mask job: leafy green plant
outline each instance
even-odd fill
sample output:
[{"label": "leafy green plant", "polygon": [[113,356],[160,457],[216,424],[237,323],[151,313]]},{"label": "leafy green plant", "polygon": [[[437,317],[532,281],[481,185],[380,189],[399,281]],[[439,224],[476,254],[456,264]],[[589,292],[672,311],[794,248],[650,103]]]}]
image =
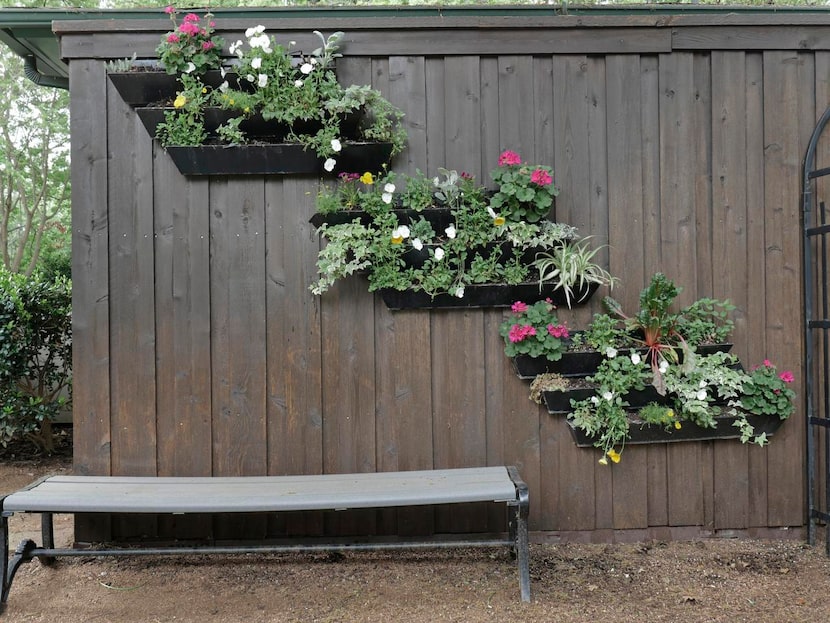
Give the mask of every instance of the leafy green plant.
[{"label": "leafy green plant", "polygon": [[569,333],[567,326],[559,321],[556,312],[556,307],[548,301],[543,300],[530,305],[518,301],[514,303],[511,309],[512,315],[500,324],[499,333],[505,341],[505,354],[510,357],[525,355],[533,357],[544,357],[551,361],[558,361],[566,349],[566,343]]},{"label": "leafy green plant", "polygon": [[709,298],[702,298],[682,309],[678,316],[677,330],[691,347],[695,347],[704,344],[718,344],[726,342],[733,330],[734,324],[730,316],[736,307],[728,301],[721,301]]},{"label": "leafy green plant", "polygon": [[[602,247],[590,248],[587,243],[588,237],[575,242],[567,242],[555,247],[550,251],[537,253],[533,266],[538,270],[540,289],[545,282],[553,282],[556,287],[563,290],[569,307],[572,299],[579,302],[589,295],[588,287],[593,284],[606,285],[612,289],[616,280],[606,269],[592,261]],[[580,299],[574,298],[581,292]]]},{"label": "leafy green plant", "polygon": [[163,147],[171,145],[193,146],[202,144],[207,138],[204,116],[204,107],[209,98],[208,90],[198,77],[184,74],[179,79],[182,86],[173,103],[174,110],[165,112],[165,120],[157,126],[156,135]]},{"label": "leafy green plant", "polygon": [[581,334],[583,341],[592,348],[602,353],[606,353],[610,349],[614,351],[620,348],[624,345],[630,342],[629,334],[620,326],[618,321],[607,314],[595,314],[590,324]]},{"label": "leafy green plant", "polygon": [[523,164],[519,155],[513,151],[507,150],[500,155],[497,169],[492,172],[491,176],[497,185],[497,189],[490,201],[490,208],[508,220],[525,220],[529,222],[537,222],[547,217],[553,204],[553,199],[559,193],[553,182],[553,171],[549,166]]},{"label": "leafy green plant", "polygon": [[[322,251],[317,266],[321,277],[312,287],[312,291],[319,294],[326,291],[337,279],[354,273],[332,270],[332,253],[337,255],[337,266],[345,266],[356,257],[360,257],[369,282],[369,292],[385,288],[422,291],[430,295],[449,294],[463,298],[467,285],[484,283],[518,284],[529,281],[529,261],[525,261],[522,251],[532,242],[545,246],[559,245],[576,235],[573,227],[554,223],[508,223],[488,206],[486,190],[470,175],[447,169],[439,169],[439,174],[430,180],[419,171],[412,177],[390,173],[377,177],[369,173],[341,173],[336,183],[323,185],[317,196],[317,211],[322,214],[362,210],[366,235],[371,239],[354,241],[363,246],[350,255],[347,242],[352,231],[340,235],[339,225],[328,225],[320,233],[331,241],[337,239],[341,246]],[[401,206],[425,208],[435,204],[449,209],[450,223],[439,231],[420,215],[395,210]]]},{"label": "leafy green plant", "polygon": [[71,403],[71,284],[65,277],[47,281],[36,274],[30,279],[0,271],[0,445],[6,446],[14,438],[26,438],[49,452],[53,447],[51,421]]}]

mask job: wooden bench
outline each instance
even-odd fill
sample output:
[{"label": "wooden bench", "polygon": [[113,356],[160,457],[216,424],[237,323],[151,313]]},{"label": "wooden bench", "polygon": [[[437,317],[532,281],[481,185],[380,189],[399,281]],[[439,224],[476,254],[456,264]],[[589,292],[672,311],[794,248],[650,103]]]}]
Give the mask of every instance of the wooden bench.
[{"label": "wooden bench", "polygon": [[[455,546],[508,546],[517,557],[521,599],[530,602],[527,519],[529,507],[528,489],[514,467],[485,467],[441,470],[272,477],[157,477],[59,476],[47,477],[0,499],[0,544],[2,551],[0,610],[5,606],[14,576],[21,564],[36,558],[47,564],[56,556],[177,555],[211,553],[325,551],[448,547]],[[292,511],[335,510],[469,503],[473,502],[505,503],[508,514],[508,534],[503,538],[481,539],[467,538],[450,541],[438,539],[402,540],[395,538],[386,541],[276,545],[189,546],[96,549],[55,547],[51,515],[58,513],[186,514],[191,513],[266,513]],[[40,513],[43,547],[38,547],[32,540],[24,540],[10,559],[8,518],[15,513]]]}]

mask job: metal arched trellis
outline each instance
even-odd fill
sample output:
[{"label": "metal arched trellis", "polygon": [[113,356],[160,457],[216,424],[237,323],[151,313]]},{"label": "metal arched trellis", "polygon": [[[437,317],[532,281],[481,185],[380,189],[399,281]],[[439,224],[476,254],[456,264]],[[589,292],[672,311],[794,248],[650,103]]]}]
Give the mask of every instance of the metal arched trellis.
[{"label": "metal arched trellis", "polygon": [[[830,176],[830,167],[816,168],[818,142],[830,118],[830,107],[827,108],[813,131],[804,160],[802,187],[803,259],[805,326],[806,414],[808,419],[807,434],[808,502],[808,539],[811,544],[815,543],[817,527],[823,523],[826,530],[826,553],[830,555],[830,462],[830,377],[830,295],[828,291],[828,237],[830,233],[826,204],[819,192],[819,179]],[[830,187],[821,189],[826,193]]]}]

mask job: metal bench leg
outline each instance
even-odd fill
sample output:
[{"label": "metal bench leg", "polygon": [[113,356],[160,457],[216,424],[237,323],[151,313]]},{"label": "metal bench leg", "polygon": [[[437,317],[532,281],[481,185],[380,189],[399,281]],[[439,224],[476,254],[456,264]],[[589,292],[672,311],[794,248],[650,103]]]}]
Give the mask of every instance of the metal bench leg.
[{"label": "metal bench leg", "polygon": [[0,599],[0,603],[5,604],[7,600],[11,585],[18,569],[23,562],[30,562],[33,558],[31,553],[37,547],[34,541],[28,539],[21,542],[8,564],[5,573],[4,585]]},{"label": "metal bench leg", "polygon": [[529,506],[529,491],[527,486],[521,479],[515,467],[507,467],[508,473],[516,488],[516,501],[510,504],[515,507],[514,515],[515,519],[509,522],[510,539],[516,552],[520,584],[521,598],[523,602],[531,602],[529,566],[529,539],[528,528]]},{"label": "metal bench leg", "polygon": [[[54,548],[54,538],[53,517],[53,513],[41,513],[41,526],[42,546],[43,548],[52,549]],[[52,565],[56,559],[51,556],[40,556],[40,563],[46,566]]]},{"label": "metal bench leg", "polygon": [[0,511],[0,548],[2,548],[2,553],[0,553],[0,612],[2,612],[7,599],[8,589],[10,583],[7,579],[8,556],[9,542],[8,514]]}]

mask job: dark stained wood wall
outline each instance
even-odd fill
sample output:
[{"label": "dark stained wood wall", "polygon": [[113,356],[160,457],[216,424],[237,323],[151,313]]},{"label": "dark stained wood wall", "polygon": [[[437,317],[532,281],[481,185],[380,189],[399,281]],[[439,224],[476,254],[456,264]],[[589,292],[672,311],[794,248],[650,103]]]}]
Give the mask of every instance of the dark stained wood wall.
[{"label": "dark stained wood wall", "polygon": [[[72,115],[75,360],[75,466],[80,474],[246,475],[397,470],[515,463],[532,490],[532,528],[539,537],[581,539],[668,538],[720,533],[776,535],[805,524],[803,405],[767,449],[717,442],[628,447],[619,465],[599,467],[597,452],[574,447],[563,418],[550,416],[528,399],[528,384],[515,378],[497,330],[504,311],[389,311],[356,277],[319,298],[309,294],[319,242],[309,222],[320,181],[311,177],[183,178],[107,81],[104,60],[132,55],[150,57],[168,21],[149,23],[57,23],[64,55],[70,60]],[[410,145],[393,166],[406,173],[449,167],[487,179],[502,149],[512,148],[528,161],[551,164],[560,189],[555,215],[606,247],[601,254],[621,283],[614,295],[631,309],[650,275],[661,270],[683,287],[681,304],[707,295],[735,302],[735,351],[748,366],[769,358],[803,382],[799,203],[801,159],[815,121],[830,101],[830,16],[549,17],[538,19],[334,19],[320,19],[257,20],[300,43],[312,29],[346,30],[346,46],[337,70],[344,82],[372,83],[405,111]],[[481,531],[499,528],[498,518],[472,507],[453,515],[420,511],[290,516],[269,523],[245,517],[216,531],[218,537],[242,526],[253,535],[322,531]],[[589,307],[562,313],[572,327],[584,326],[598,307],[599,296]],[[217,25],[231,42],[251,23],[220,19]],[[198,523],[179,524],[177,534],[198,533]]]}]

